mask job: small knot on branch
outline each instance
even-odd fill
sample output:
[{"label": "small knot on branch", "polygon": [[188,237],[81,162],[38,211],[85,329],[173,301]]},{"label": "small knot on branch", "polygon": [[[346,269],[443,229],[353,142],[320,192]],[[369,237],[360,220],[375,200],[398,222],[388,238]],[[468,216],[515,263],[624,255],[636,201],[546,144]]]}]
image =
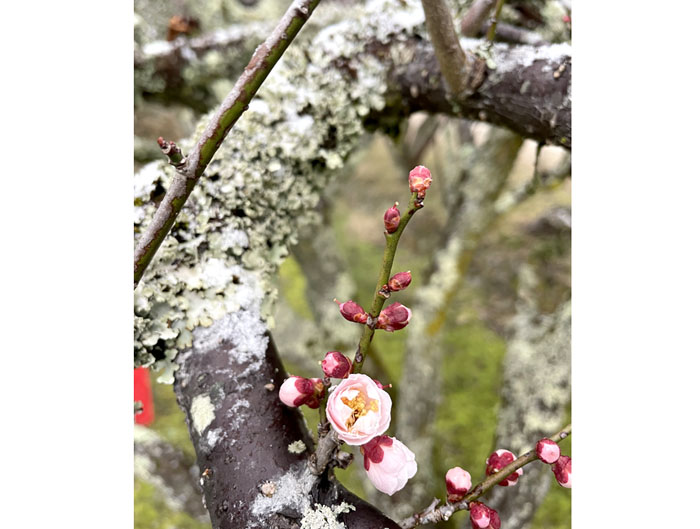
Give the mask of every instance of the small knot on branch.
[{"label": "small knot on branch", "polygon": [[165,141],[162,137],[158,137],[157,141],[160,148],[163,154],[169,158],[169,163],[175,167],[179,167],[182,163],[184,159],[181,149],[177,146],[175,142],[171,141]]}]

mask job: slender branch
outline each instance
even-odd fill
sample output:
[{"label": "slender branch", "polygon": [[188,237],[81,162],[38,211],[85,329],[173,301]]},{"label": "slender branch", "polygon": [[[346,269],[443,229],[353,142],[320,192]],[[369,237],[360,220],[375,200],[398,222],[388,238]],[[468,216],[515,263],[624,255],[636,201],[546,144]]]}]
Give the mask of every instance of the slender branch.
[{"label": "slender branch", "polygon": [[456,32],[451,12],[444,0],[422,0],[423,9],[425,14],[426,24],[441,71],[452,95],[457,96],[470,93],[480,85],[484,78],[483,61],[475,56],[468,57],[459,42],[459,38]]},{"label": "slender branch", "polygon": [[139,240],[134,255],[134,288],[136,287],[159,247],[169,232],[192,190],[231,128],[247,108],[257,91],[318,4],[321,0],[294,0],[272,33],[256,51],[242,74],[231,91],[215,113],[193,150],[181,163],[165,196],[161,202],[150,224]]},{"label": "slender branch", "polygon": [[[536,451],[534,449],[519,457],[498,472],[489,476],[483,481],[473,487],[471,492],[460,501],[455,503],[447,503],[439,507],[434,507],[434,500],[429,507],[423,511],[403,520],[399,525],[402,529],[411,529],[417,526],[447,520],[456,512],[462,510],[469,510],[469,504],[483,495],[510,474],[530,463],[538,459]],[[571,434],[571,423],[563,429],[549,438],[558,443]]]},{"label": "slender branch", "polygon": [[488,17],[497,0],[475,0],[472,4],[460,23],[460,29],[463,36],[470,37],[477,37],[481,27]]},{"label": "slender branch", "polygon": [[402,216],[397,230],[391,234],[385,232],[386,244],[379,276],[376,287],[373,302],[369,311],[370,316],[363,330],[353,363],[353,373],[360,373],[367,355],[370,344],[373,338],[379,314],[387,298],[383,293],[383,288],[389,280],[393,263],[399,240],[406,226],[416,211],[423,207],[423,200],[417,198],[417,193],[412,193],[409,209]]},{"label": "slender branch", "polygon": [[490,27],[486,37],[490,46],[493,42],[496,34],[496,29],[502,8],[504,4],[505,0],[498,0],[493,17],[492,18]]}]

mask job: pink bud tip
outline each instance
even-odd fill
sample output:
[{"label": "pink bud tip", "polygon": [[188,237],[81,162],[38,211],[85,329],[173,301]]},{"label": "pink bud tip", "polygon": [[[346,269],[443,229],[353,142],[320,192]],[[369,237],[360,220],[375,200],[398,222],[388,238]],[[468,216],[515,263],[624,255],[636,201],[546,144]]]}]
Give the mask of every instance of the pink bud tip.
[{"label": "pink bud tip", "polygon": [[407,326],[411,318],[411,310],[400,303],[396,302],[382,310],[378,318],[377,328],[392,332],[402,329]]},{"label": "pink bud tip", "polygon": [[424,195],[427,190],[430,186],[432,182],[431,172],[425,166],[418,166],[411,170],[408,177],[410,190],[412,193],[416,192],[422,195]]},{"label": "pink bud tip", "polygon": [[[499,449],[492,453],[486,461],[486,475],[491,475],[497,473],[511,463],[516,459],[515,455],[510,451],[503,449]],[[523,474],[522,468],[519,468],[497,484],[501,486],[512,486],[516,484],[519,476]]]},{"label": "pink bud tip", "polygon": [[390,291],[400,291],[406,289],[410,284],[412,279],[410,271],[402,272],[396,274],[390,278],[387,284]]},{"label": "pink bud tip", "polygon": [[385,228],[388,233],[394,233],[398,229],[400,222],[400,213],[396,206],[399,204],[397,203],[387,210],[384,215],[384,222]]},{"label": "pink bud tip", "polygon": [[337,300],[333,300],[338,303],[341,315],[347,320],[349,321],[363,324],[367,322],[368,315],[361,306],[353,301],[348,301],[340,304]]},{"label": "pink bud tip", "polygon": [[454,467],[447,471],[445,478],[448,495],[448,501],[452,502],[461,501],[471,487],[471,477],[469,473],[460,467]]},{"label": "pink bud tip", "polygon": [[550,439],[544,438],[539,441],[536,445],[536,452],[539,459],[545,463],[550,464],[555,463],[559,459],[561,452],[558,444]]},{"label": "pink bud tip", "polygon": [[314,383],[309,379],[292,375],[284,381],[279,391],[279,398],[284,404],[290,407],[297,407],[305,403],[314,396],[315,392]]},{"label": "pink bud tip", "polygon": [[329,351],[326,355],[321,363],[323,372],[327,377],[336,378],[345,378],[352,372],[352,362],[343,354],[337,351]]},{"label": "pink bud tip", "polygon": [[485,529],[489,527],[491,521],[490,512],[490,508],[481,502],[470,502],[470,518],[473,529]]},{"label": "pink bud tip", "polygon": [[551,467],[557,481],[560,485],[567,488],[571,488],[572,470],[571,458],[562,454],[555,463]]}]

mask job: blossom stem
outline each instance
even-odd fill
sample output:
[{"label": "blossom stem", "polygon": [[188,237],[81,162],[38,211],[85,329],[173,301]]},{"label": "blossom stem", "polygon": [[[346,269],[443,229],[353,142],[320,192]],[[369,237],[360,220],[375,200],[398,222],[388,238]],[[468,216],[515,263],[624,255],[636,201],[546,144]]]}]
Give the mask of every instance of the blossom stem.
[{"label": "blossom stem", "polygon": [[[461,501],[454,503],[446,503],[438,507],[434,501],[423,511],[405,519],[398,524],[402,529],[411,529],[417,526],[447,520],[456,512],[462,510],[469,510],[469,503],[482,496],[495,485],[520,468],[538,459],[536,450],[534,449],[519,457],[498,472],[489,476],[483,481],[473,487],[470,492]],[[558,443],[570,435],[572,428],[570,424],[549,438]]]},{"label": "blossom stem", "polygon": [[418,193],[413,193],[410,200],[410,208],[402,215],[398,228],[391,234],[385,231],[386,244],[376,288],[373,302],[369,312],[370,317],[362,333],[353,363],[353,373],[360,373],[369,351],[369,347],[375,332],[378,317],[387,298],[380,293],[389,280],[399,240],[406,226],[416,211],[423,207],[423,199],[418,199]]}]

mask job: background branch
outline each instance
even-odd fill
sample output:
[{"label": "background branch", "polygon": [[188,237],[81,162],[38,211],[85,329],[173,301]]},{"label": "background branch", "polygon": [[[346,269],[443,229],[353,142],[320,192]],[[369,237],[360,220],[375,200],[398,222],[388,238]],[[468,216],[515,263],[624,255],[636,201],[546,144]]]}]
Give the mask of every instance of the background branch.
[{"label": "background branch", "polygon": [[169,232],[191,192],[231,128],[243,113],[261,85],[318,4],[320,0],[295,0],[292,4],[267,40],[258,48],[244,71],[231,91],[214,114],[204,132],[178,169],[151,222],[139,240],[134,253],[134,286],[137,285],[161,244]]}]

